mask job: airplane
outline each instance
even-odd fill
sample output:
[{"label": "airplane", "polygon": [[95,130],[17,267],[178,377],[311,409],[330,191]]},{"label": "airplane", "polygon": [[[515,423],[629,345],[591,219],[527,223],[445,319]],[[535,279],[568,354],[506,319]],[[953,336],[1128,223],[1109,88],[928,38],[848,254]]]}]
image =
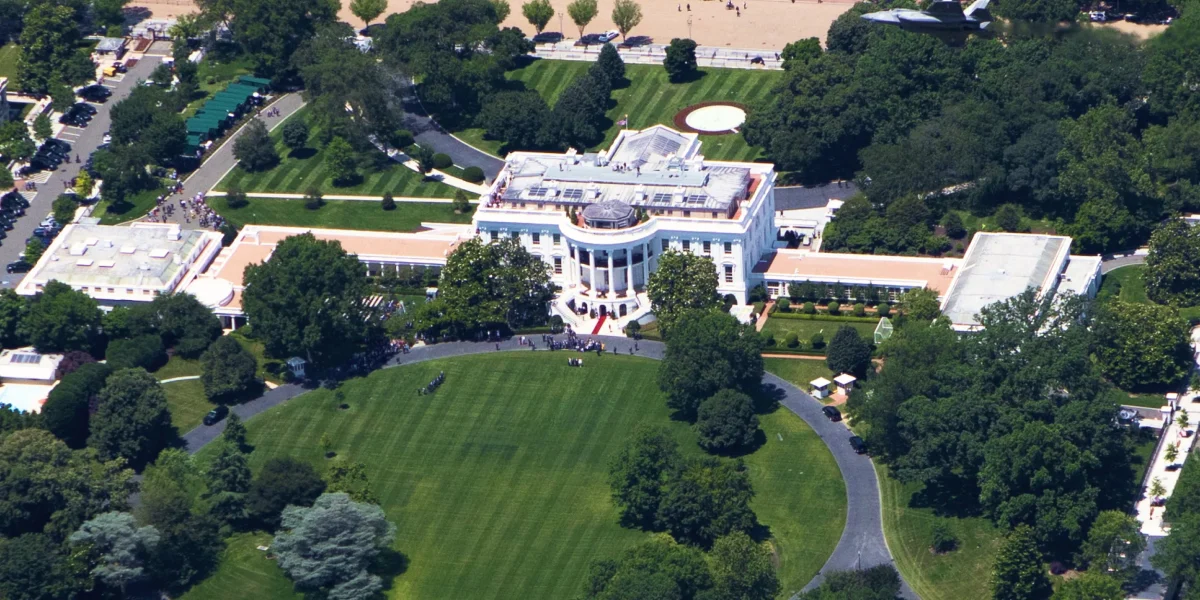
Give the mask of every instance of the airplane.
[{"label": "airplane", "polygon": [[900,8],[865,14],[861,18],[871,22],[897,26],[907,31],[930,34],[945,38],[963,38],[971,32],[981,32],[987,29],[993,20],[987,7],[991,0],[976,0],[964,11],[958,0],[934,0],[926,11]]}]

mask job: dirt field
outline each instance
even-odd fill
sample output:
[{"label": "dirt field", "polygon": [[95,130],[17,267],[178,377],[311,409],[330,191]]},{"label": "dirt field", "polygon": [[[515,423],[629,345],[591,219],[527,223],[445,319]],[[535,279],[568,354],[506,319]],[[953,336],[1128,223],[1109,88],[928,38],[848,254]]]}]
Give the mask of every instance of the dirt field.
[{"label": "dirt field", "polygon": [[[853,5],[853,0],[795,0],[738,0],[741,16],[736,11],[726,9],[724,0],[693,0],[688,11],[688,1],[655,0],[640,2],[643,13],[642,23],[632,31],[631,35],[650,36],[655,43],[667,43],[674,37],[689,37],[688,17],[692,19],[690,36],[701,45],[736,48],[781,50],[788,43],[808,37],[818,37],[823,41],[830,24]],[[128,6],[144,8],[150,11],[152,18],[166,18],[195,11],[194,5],[188,0],[159,0],[148,2],[133,0]],[[570,0],[551,0],[556,12],[546,30],[561,31],[569,38],[577,38],[579,33],[565,10]],[[599,0],[599,14],[584,33],[596,33],[615,28],[610,19],[614,0]],[[534,29],[521,14],[522,0],[509,0],[512,7],[511,15],[503,25],[518,27],[530,35]],[[358,28],[364,24],[349,11],[349,0],[343,0],[340,17]],[[388,14],[407,10],[417,0],[389,0]]]}]

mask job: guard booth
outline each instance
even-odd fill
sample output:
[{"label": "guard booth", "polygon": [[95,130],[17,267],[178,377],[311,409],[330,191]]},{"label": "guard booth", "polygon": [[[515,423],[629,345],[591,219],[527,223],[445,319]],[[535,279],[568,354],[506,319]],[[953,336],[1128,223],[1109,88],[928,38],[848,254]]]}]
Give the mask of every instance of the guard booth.
[{"label": "guard booth", "polygon": [[833,383],[823,377],[811,381],[810,383],[812,396],[818,399],[822,399],[828,397],[830,394],[830,387]]},{"label": "guard booth", "polygon": [[286,363],[290,371],[296,379],[303,379],[305,376],[306,360],[299,357],[292,357],[287,360]]}]

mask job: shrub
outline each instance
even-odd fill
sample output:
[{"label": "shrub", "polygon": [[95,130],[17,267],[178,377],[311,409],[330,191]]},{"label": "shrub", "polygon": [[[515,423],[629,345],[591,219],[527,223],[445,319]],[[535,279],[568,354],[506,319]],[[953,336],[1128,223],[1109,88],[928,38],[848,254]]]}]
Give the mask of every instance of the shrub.
[{"label": "shrub", "polygon": [[[641,327],[640,323],[636,319],[628,322],[625,328],[625,332],[628,337],[635,337],[640,333]],[[561,322],[561,317],[558,317],[560,320]],[[555,315],[556,317],[559,315]]]},{"label": "shrub", "polygon": [[891,308],[890,304],[886,303],[882,303],[877,306],[877,313],[879,317],[888,317],[890,314]]},{"label": "shrub", "polygon": [[464,214],[470,212],[471,208],[470,202],[465,193],[461,190],[456,190],[452,203],[452,208],[456,214]]},{"label": "shrub", "polygon": [[293,150],[297,150],[305,147],[308,141],[309,135],[309,129],[306,123],[300,119],[289,119],[282,128],[282,137],[286,146]]},{"label": "shrub", "polygon": [[817,350],[824,348],[825,344],[825,340],[822,334],[818,332],[811,337],[810,342],[812,349]]},{"label": "shrub", "polygon": [[110,342],[106,353],[107,363],[115,370],[139,367],[152,372],[167,361],[161,337],[157,335],[151,334],[128,339],[117,340]]},{"label": "shrub", "polygon": [[790,332],[786,335],[785,342],[786,346],[793,349],[798,348],[799,342],[798,335],[794,332]]},{"label": "shrub", "polygon": [[958,213],[951,211],[944,216],[942,223],[947,236],[954,239],[960,239],[967,233],[961,218]]},{"label": "shrub", "polygon": [[305,208],[309,210],[316,210],[322,207],[324,203],[322,194],[316,187],[310,188],[304,196]]},{"label": "shrub", "polygon": [[855,304],[853,308],[853,315],[859,317],[865,316],[866,312],[866,308],[864,304],[860,302]]},{"label": "shrub", "polygon": [[765,287],[760,284],[750,289],[748,293],[748,299],[752,304],[760,301],[766,301],[769,297],[768,293]]},{"label": "shrub", "polygon": [[788,312],[790,309],[790,300],[785,297],[777,298],[776,305],[781,312]]},{"label": "shrub", "polygon": [[760,315],[764,313],[765,309],[765,302],[761,301],[753,303],[754,309],[754,314]]},{"label": "shrub", "polygon": [[811,315],[816,313],[816,309],[813,302],[805,302],[802,309],[804,314],[808,314]]},{"label": "shrub", "polygon": [[859,334],[857,330],[850,326],[844,325],[837,330],[829,344],[827,352],[827,366],[835,373],[850,373],[860,378],[864,375],[870,363],[871,350],[867,342]]},{"label": "shrub", "polygon": [[451,157],[443,153],[437,153],[433,155],[433,168],[441,170],[446,169],[454,165]]},{"label": "shrub", "polygon": [[389,192],[384,192],[381,203],[381,208],[386,211],[390,211],[396,209],[396,204],[393,195]]},{"label": "shrub", "polygon": [[400,129],[393,132],[389,142],[392,147],[402,149],[406,148],[412,145],[415,141],[413,135],[410,131],[404,129]]},{"label": "shrub", "polygon": [[474,166],[470,166],[463,170],[462,179],[471,183],[479,183],[484,181],[486,177],[484,172],[480,167]]},{"label": "shrub", "polygon": [[226,195],[226,203],[229,208],[236,209],[247,206],[249,203],[246,193],[237,186],[232,184],[228,189]]},{"label": "shrub", "polygon": [[827,310],[830,315],[836,316],[840,314],[840,303],[836,301],[831,301],[828,305]]},{"label": "shrub", "polygon": [[957,540],[946,523],[940,521],[933,524],[931,546],[935,553],[945,553],[954,550],[957,545]]},{"label": "shrub", "polygon": [[751,397],[733,390],[723,390],[701,403],[695,427],[699,445],[709,452],[723,452],[753,444],[760,423],[754,413]]},{"label": "shrub", "polygon": [[774,348],[777,344],[776,340],[772,332],[768,331],[761,331],[760,334],[760,338],[764,347],[767,348]]},{"label": "shrub", "polygon": [[79,205],[75,194],[61,194],[53,201],[52,206],[54,218],[59,224],[64,226],[73,221],[76,209]]}]

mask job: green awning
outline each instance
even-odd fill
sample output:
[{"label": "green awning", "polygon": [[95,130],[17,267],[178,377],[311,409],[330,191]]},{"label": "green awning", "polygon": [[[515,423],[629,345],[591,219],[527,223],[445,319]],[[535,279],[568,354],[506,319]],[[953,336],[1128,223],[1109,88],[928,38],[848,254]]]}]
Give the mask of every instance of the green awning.
[{"label": "green awning", "polygon": [[269,87],[271,81],[267,79],[243,75],[237,80],[242,83],[258,87],[260,89]]}]

